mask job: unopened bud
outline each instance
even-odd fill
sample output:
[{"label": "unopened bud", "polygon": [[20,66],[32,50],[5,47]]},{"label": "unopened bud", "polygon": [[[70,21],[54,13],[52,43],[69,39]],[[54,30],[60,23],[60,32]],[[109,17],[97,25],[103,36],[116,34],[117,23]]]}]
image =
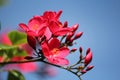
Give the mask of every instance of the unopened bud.
[{"label": "unopened bud", "polygon": [[72,38],[68,41],[71,43],[73,43],[74,39]]},{"label": "unopened bud", "polygon": [[82,36],[83,32],[79,32],[75,35],[74,40],[80,38]]},{"label": "unopened bud", "polygon": [[85,60],[84,63],[86,67],[92,60],[92,52],[90,51],[85,57]]},{"label": "unopened bud", "polygon": [[70,39],[74,34],[73,32],[70,32],[67,34],[66,41],[69,41]]},{"label": "unopened bud", "polygon": [[81,73],[84,74],[88,71],[85,70],[82,70]]},{"label": "unopened bud", "polygon": [[91,70],[94,66],[90,65],[92,66],[88,66],[86,69],[86,71],[87,71]]},{"label": "unopened bud", "polygon": [[65,20],[63,27],[64,28],[68,26],[68,22],[66,21]]},{"label": "unopened bud", "polygon": [[76,24],[72,26],[72,31],[75,32],[78,28],[79,24]]},{"label": "unopened bud", "polygon": [[81,46],[79,49],[79,50],[81,54],[83,50]]},{"label": "unopened bud", "polygon": [[89,47],[86,52],[86,56],[91,50]]},{"label": "unopened bud", "polygon": [[33,36],[27,35],[27,40],[29,45],[34,49],[36,49],[36,40]]},{"label": "unopened bud", "polygon": [[74,52],[78,49],[74,48],[70,51],[73,52]]}]

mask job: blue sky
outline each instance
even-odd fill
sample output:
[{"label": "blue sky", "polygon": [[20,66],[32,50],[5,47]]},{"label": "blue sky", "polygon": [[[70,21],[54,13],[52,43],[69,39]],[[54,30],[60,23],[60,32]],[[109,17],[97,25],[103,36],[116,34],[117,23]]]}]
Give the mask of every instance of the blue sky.
[{"label": "blue sky", "polygon": [[[120,58],[119,59],[120,53],[120,0],[10,0],[9,4],[0,9],[0,20],[2,24],[2,32],[6,29],[17,29],[19,23],[22,22],[27,23],[27,22],[32,16],[37,15],[42,15],[43,12],[47,10],[52,10],[54,11],[63,10],[62,16],[61,17],[61,21],[68,21],[69,25],[70,26],[71,26],[77,23],[80,24],[78,32],[79,31],[83,31],[84,33],[81,39],[77,40],[77,44],[76,47],[83,46],[84,50],[85,50],[89,47],[91,48],[94,56],[91,65],[95,65],[95,68],[86,74],[82,76],[83,80],[117,80],[119,79],[120,67],[120,62],[119,64]],[[59,72],[57,76],[53,78],[48,79],[50,80],[78,80],[78,78],[72,74],[64,70],[58,69],[57,69]],[[27,80],[39,80],[41,79],[36,79],[35,76],[29,76],[32,74],[26,74],[26,76]],[[73,54],[68,57],[71,61],[75,61],[78,56],[77,52],[73,57]]]}]

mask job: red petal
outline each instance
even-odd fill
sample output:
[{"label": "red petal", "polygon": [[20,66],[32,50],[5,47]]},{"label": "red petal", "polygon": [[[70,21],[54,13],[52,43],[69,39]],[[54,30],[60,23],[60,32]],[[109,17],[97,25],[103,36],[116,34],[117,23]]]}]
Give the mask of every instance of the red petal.
[{"label": "red petal", "polygon": [[33,31],[37,31],[41,29],[42,27],[41,26],[42,22],[41,18],[37,18],[35,17],[31,19],[28,24],[29,29]]},{"label": "red petal", "polygon": [[56,16],[57,20],[59,18],[62,13],[62,10],[58,11],[58,12]]},{"label": "red petal", "polygon": [[44,56],[47,57],[49,56],[49,51],[50,53],[49,47],[47,42],[46,41],[41,44],[41,45]]},{"label": "red petal", "polygon": [[60,42],[57,38],[53,38],[50,42],[49,45],[51,50],[54,48],[59,48],[60,46]]},{"label": "red petal", "polygon": [[47,58],[50,63],[58,65],[62,65],[63,66],[64,65],[68,65],[69,63],[69,61],[68,60],[64,58],[54,57],[53,56],[48,58]]},{"label": "red petal", "polygon": [[37,34],[35,32],[31,31],[27,31],[27,35],[33,36],[37,36]]},{"label": "red petal", "polygon": [[59,57],[63,58],[67,56],[70,52],[71,51],[67,48],[63,47],[59,49],[59,54],[55,56],[57,57]]},{"label": "red petal", "polygon": [[47,40],[49,40],[51,38],[52,34],[48,27],[47,26],[45,33],[44,34]]},{"label": "red petal", "polygon": [[50,31],[53,33],[54,33],[59,30],[60,27],[58,26],[56,22],[51,21],[49,27]]},{"label": "red petal", "polygon": [[63,28],[58,30],[53,34],[56,36],[62,36],[67,34],[67,33],[71,31],[71,29],[69,28]]},{"label": "red petal", "polygon": [[28,28],[26,24],[22,23],[19,24],[19,25],[24,31],[28,31]]},{"label": "red petal", "polygon": [[46,27],[41,27],[43,28],[39,30],[38,35],[38,36],[42,36],[46,30]]}]

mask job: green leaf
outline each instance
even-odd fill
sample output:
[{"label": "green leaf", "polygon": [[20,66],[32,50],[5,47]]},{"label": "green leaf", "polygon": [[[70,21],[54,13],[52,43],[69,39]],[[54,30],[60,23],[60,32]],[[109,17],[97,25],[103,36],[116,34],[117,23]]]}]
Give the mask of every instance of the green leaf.
[{"label": "green leaf", "polygon": [[26,56],[27,54],[24,50],[20,49],[19,50],[19,46],[9,46],[0,44],[0,56],[4,56],[5,55],[9,58],[11,58],[15,56]]},{"label": "green leaf", "polygon": [[8,37],[9,37],[13,45],[17,45],[25,43],[27,43],[27,38],[26,34],[21,32],[16,31],[12,31],[8,33]]},{"label": "green leaf", "polygon": [[5,54],[9,56],[10,57],[12,57],[14,53],[14,49],[15,50],[19,47],[15,46],[8,46],[0,44],[0,56],[3,56]]},{"label": "green leaf", "polygon": [[25,79],[23,75],[23,74],[16,70],[10,70],[8,74],[8,79],[6,80],[25,80]]}]

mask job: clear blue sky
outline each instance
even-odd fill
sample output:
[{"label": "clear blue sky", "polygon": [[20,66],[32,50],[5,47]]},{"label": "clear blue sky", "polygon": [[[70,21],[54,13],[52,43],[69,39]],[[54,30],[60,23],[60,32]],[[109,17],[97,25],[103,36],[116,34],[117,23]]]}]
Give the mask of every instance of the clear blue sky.
[{"label": "clear blue sky", "polygon": [[[77,23],[80,24],[79,31],[83,31],[84,33],[84,35],[78,41],[78,45],[77,43],[76,47],[83,46],[83,47],[85,50],[89,47],[92,49],[94,57],[93,56],[93,60],[91,64],[95,66],[95,68],[86,74],[82,76],[83,80],[116,80],[120,79],[119,75],[120,71],[120,23],[120,0],[10,0],[10,3],[6,6],[0,9],[0,20],[2,24],[2,30],[7,29],[15,29],[17,28],[19,23],[22,22],[27,23],[27,22],[32,16],[37,15],[41,15],[44,11],[49,10],[57,11],[61,9],[63,11],[61,19],[61,21],[66,21],[66,19],[69,23],[69,26],[73,26],[72,25]],[[58,75],[54,78],[50,78],[47,80],[78,80],[78,78],[65,70],[57,69],[59,71]],[[27,80],[39,80],[41,79],[37,79],[29,74],[29,75],[30,76],[26,75]],[[69,59],[74,60],[77,58],[78,58],[77,54],[74,55],[76,56],[70,55]]]}]

